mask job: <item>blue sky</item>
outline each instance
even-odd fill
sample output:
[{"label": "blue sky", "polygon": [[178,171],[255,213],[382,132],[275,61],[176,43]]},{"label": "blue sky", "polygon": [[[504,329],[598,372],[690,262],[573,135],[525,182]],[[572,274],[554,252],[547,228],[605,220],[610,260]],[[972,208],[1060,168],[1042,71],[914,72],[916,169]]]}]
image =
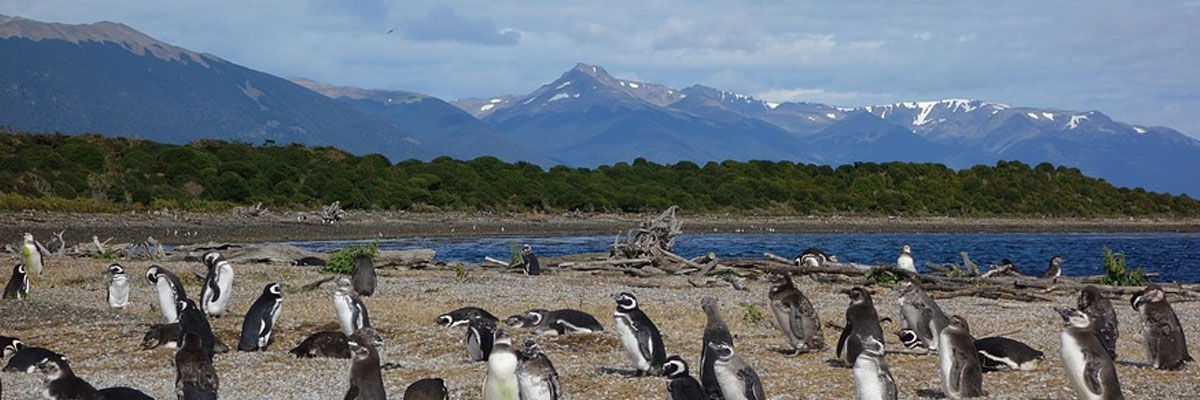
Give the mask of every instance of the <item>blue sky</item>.
[{"label": "blue sky", "polygon": [[1138,124],[1169,126],[1196,138],[1200,133],[1200,0],[1168,1],[840,2],[660,0],[584,2],[552,0],[498,1],[267,0],[145,1],[51,0],[0,0],[0,13],[47,21],[81,23],[109,20],[124,23],[162,40],[281,76],[299,76],[335,84],[423,92],[446,99],[527,93],[579,62],[601,65],[618,77],[666,84],[677,89],[699,83],[775,101],[808,101],[848,106],[946,98],[975,98],[1013,105],[1101,111],[1119,120]]}]

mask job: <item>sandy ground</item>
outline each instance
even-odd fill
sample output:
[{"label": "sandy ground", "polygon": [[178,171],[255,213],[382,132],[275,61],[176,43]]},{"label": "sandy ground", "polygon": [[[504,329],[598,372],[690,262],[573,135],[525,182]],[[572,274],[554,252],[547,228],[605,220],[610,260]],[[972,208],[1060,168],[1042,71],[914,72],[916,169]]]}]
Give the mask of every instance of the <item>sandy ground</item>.
[{"label": "sandy ground", "polygon": [[[390,397],[400,399],[407,384],[424,377],[446,378],[453,399],[479,399],[486,364],[467,362],[461,329],[444,329],[433,324],[436,315],[467,304],[482,306],[501,318],[531,308],[577,308],[593,314],[609,328],[605,333],[536,338],[559,371],[565,399],[661,399],[666,397],[663,377],[629,378],[599,372],[600,367],[629,369],[629,361],[612,330],[613,292],[630,289],[638,295],[643,308],[665,334],[668,354],[683,354],[696,372],[705,317],[699,306],[700,297],[713,294],[721,299],[721,311],[735,336],[738,353],[759,372],[769,399],[848,399],[853,397],[852,370],[827,366],[833,351],[787,358],[772,350],[786,343],[770,321],[748,321],[748,305],[767,311],[767,282],[749,281],[747,292],[726,288],[695,289],[681,277],[644,278],[554,271],[537,278],[475,269],[462,281],[449,271],[380,270],[380,284],[375,296],[367,299],[374,326],[385,335],[384,362],[399,362],[403,367],[382,373]],[[139,350],[138,345],[147,325],[159,321],[152,289],[141,276],[148,262],[123,262],[135,284],[129,309],[113,311],[107,308],[103,275],[108,261],[51,257],[44,277],[33,281],[31,299],[0,301],[0,333],[69,355],[76,373],[97,387],[130,385],[161,399],[173,398],[173,349]],[[243,314],[269,281],[284,282],[285,296],[275,345],[266,353],[232,353],[216,356],[222,399],[340,399],[347,387],[349,360],[297,360],[286,352],[319,328],[337,326],[330,299],[331,283],[306,293],[300,287],[323,276],[310,266],[238,265],[231,314],[213,321],[215,333],[226,343],[236,344]],[[976,335],[1020,330],[1008,336],[1027,342],[1046,353],[1048,361],[1037,371],[986,374],[984,388],[996,399],[1072,399],[1058,355],[1059,318],[1050,307],[1075,304],[1073,298],[1060,297],[1053,303],[1028,304],[972,298],[942,300],[944,310],[967,316]],[[1200,375],[1195,364],[1178,373],[1141,368],[1140,322],[1126,299],[1113,299],[1120,321],[1118,376],[1129,399],[1200,398]],[[941,391],[935,356],[888,355],[902,398],[916,398]],[[826,321],[842,323],[847,300],[838,287],[803,279],[797,281]],[[34,374],[3,373],[4,399],[40,399],[41,377]],[[1193,344],[1191,354],[1200,354],[1200,302],[1179,303],[1175,306]],[[899,321],[895,294],[887,288],[876,288],[875,304],[881,315]],[[183,277],[190,296],[197,297],[200,280],[186,276],[202,268],[198,263],[165,263]],[[825,328],[826,342],[835,344],[839,332]],[[887,337],[889,349],[900,349],[894,337]],[[513,332],[518,344],[530,334]],[[898,329],[897,324],[884,324],[885,332]]]}]

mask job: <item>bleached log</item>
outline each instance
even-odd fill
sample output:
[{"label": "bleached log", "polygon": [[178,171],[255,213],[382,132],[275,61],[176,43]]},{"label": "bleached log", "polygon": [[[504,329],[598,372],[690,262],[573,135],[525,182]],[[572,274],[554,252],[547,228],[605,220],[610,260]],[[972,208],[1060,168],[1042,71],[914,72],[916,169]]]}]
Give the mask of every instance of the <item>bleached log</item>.
[{"label": "bleached log", "polygon": [[488,256],[484,256],[485,264],[494,264],[500,267],[506,268],[510,267],[510,263]]}]

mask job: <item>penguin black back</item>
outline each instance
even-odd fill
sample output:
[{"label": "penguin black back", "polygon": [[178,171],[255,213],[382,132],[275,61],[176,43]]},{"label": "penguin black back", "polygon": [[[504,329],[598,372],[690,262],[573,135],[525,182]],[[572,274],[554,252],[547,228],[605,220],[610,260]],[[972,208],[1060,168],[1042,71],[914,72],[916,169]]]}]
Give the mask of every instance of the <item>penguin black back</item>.
[{"label": "penguin black back", "polygon": [[66,360],[62,359],[47,358],[38,362],[36,366],[44,375],[44,393],[50,400],[105,400],[98,390],[88,383],[74,374]]},{"label": "penguin black back", "polygon": [[172,323],[170,324],[155,324],[150,327],[144,336],[141,345],[141,349],[151,349],[163,346],[174,348],[179,346],[179,340],[182,336],[179,323]]},{"label": "penguin black back", "polygon": [[298,358],[328,358],[349,359],[351,355],[348,343],[348,337],[340,331],[322,331],[311,335],[295,348],[289,351]]},{"label": "penguin black back", "polygon": [[350,372],[350,386],[344,398],[348,400],[352,399],[363,400],[383,400],[387,398],[381,376],[379,355],[373,343],[376,339],[372,337],[372,329],[367,328],[360,330],[350,337],[348,342],[352,355],[352,364]]},{"label": "penguin black back", "polygon": [[535,276],[540,274],[541,270],[539,260],[533,252],[531,247],[528,243],[522,246],[520,253],[523,271],[525,275]]},{"label": "penguin black back", "polygon": [[273,329],[280,312],[282,296],[282,286],[278,283],[270,283],[265,286],[261,295],[253,304],[245,316],[242,327],[241,335],[238,347],[238,351],[254,351],[259,350],[266,351],[268,347],[273,341]]},{"label": "penguin black back", "polygon": [[1078,310],[1088,314],[1093,324],[1093,329],[1097,338],[1113,360],[1117,360],[1116,349],[1116,344],[1119,334],[1117,315],[1110,301],[1101,294],[1096,286],[1088,285],[1081,290],[1077,302]]},{"label": "penguin black back", "polygon": [[1177,316],[1167,299],[1165,290],[1160,286],[1155,284],[1151,284],[1131,298],[1131,306],[1140,313],[1143,323],[1143,342],[1145,346],[1148,359],[1156,369],[1175,370],[1182,368],[1186,362],[1193,361],[1189,353],[1186,341],[1186,336]]},{"label": "penguin black back", "polygon": [[3,295],[3,299],[23,299],[27,297],[29,289],[28,275],[24,264],[17,264],[13,269],[11,276],[4,290]]},{"label": "penguin black back", "polygon": [[846,312],[846,324],[838,342],[837,353],[844,366],[852,367],[862,349],[862,345],[860,339],[869,336],[873,337],[881,343],[885,343],[877,312],[874,307],[870,292],[860,286],[842,291],[850,297],[851,302]]},{"label": "penguin black back", "polygon": [[498,318],[482,308],[469,306],[460,308],[438,316],[436,320],[438,324],[448,328],[461,325],[468,324],[472,316],[478,316],[482,318],[488,319],[494,322],[498,322]]},{"label": "penguin black back", "polygon": [[182,400],[216,400],[219,388],[219,379],[211,358],[211,348],[206,348],[200,335],[194,331],[185,331],[182,340],[181,347],[177,352],[175,357],[176,377],[176,396]]},{"label": "penguin black back", "polygon": [[352,281],[354,290],[361,296],[372,296],[376,288],[376,284],[377,278],[374,264],[372,258],[365,256],[358,256],[353,261]]},{"label": "penguin black back", "polygon": [[138,390],[127,387],[109,387],[111,388],[100,389],[99,392],[105,400],[153,400],[155,399]]},{"label": "penguin black back", "polygon": [[476,316],[472,316],[466,334],[466,341],[468,360],[479,362],[486,361],[492,350],[494,343],[495,332],[497,328],[495,322],[489,319]]},{"label": "penguin black back", "polygon": [[37,371],[37,363],[46,359],[66,361],[66,357],[53,351],[43,348],[26,346],[20,344],[15,352],[2,369],[5,372],[21,372],[32,373]]},{"label": "penguin black back", "polygon": [[179,322],[181,334],[180,341],[182,343],[183,338],[192,332],[198,337],[198,345],[207,358],[211,360],[215,351],[214,348],[216,340],[209,323],[204,314],[200,311],[192,300],[185,298],[179,302]]},{"label": "penguin black back", "polygon": [[440,378],[425,378],[409,384],[404,393],[403,400],[449,400],[449,395],[444,380]]},{"label": "penguin black back", "polygon": [[733,338],[726,324],[719,313],[719,306],[717,298],[712,296],[706,296],[701,299],[701,305],[707,320],[702,339],[700,381],[705,391],[711,396],[721,396],[721,389],[713,369],[717,356],[710,344],[721,343],[733,344]]}]

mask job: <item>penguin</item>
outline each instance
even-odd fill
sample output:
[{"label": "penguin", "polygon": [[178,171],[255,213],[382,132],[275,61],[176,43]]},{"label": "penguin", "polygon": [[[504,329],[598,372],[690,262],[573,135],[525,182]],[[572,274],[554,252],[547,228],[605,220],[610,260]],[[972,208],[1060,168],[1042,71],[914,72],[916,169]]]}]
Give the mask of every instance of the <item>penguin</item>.
[{"label": "penguin", "polygon": [[1081,290],[1077,302],[1078,310],[1087,314],[1092,321],[1096,337],[1108,353],[1111,359],[1116,360],[1116,343],[1119,336],[1117,315],[1110,301],[1102,295],[1095,286],[1088,285]]},{"label": "penguin", "polygon": [[42,248],[38,244],[31,233],[27,232],[23,234],[23,242],[21,248],[22,263],[26,265],[29,273],[39,277],[42,276],[43,266]]},{"label": "penguin", "polygon": [[776,318],[779,328],[784,334],[792,348],[790,355],[794,356],[809,351],[820,350],[826,347],[819,315],[808,299],[794,284],[789,273],[785,271],[773,274],[772,281],[775,285],[769,293],[770,307]]},{"label": "penguin", "polygon": [[348,343],[348,337],[343,333],[339,331],[323,331],[312,334],[299,345],[288,352],[299,358],[326,358],[349,359],[351,355]]},{"label": "penguin", "polygon": [[1031,371],[1036,369],[1044,359],[1044,354],[1022,342],[1003,337],[988,337],[975,340],[974,345],[977,352],[980,365],[983,372],[989,372],[1011,370]]},{"label": "penguin", "polygon": [[15,299],[19,300],[27,298],[29,290],[29,278],[24,264],[17,264],[14,268],[10,279],[4,290],[3,295],[3,299]]},{"label": "penguin", "polygon": [[0,336],[0,346],[3,346],[0,359],[7,358],[13,355],[24,346],[23,342],[16,338],[4,336]]},{"label": "penguin", "polygon": [[816,247],[811,247],[807,249],[794,259],[794,264],[798,266],[805,266],[813,268],[818,268],[822,266],[827,262],[830,261],[826,254]]},{"label": "penguin", "polygon": [[960,316],[956,315],[950,317],[948,325],[940,332],[938,350],[940,366],[939,370],[943,383],[946,396],[952,399],[956,399],[978,397],[987,395],[982,388],[982,372],[977,351],[966,320]]},{"label": "penguin", "polygon": [[[17,349],[5,365],[0,371],[7,372],[18,372],[33,373],[38,371],[37,364],[41,361],[47,359],[67,361],[67,357],[50,350],[38,347],[26,346],[17,339],[12,345]],[[6,352],[8,351],[6,346]]]},{"label": "penguin", "polygon": [[706,315],[706,324],[702,339],[700,381],[705,391],[711,396],[721,396],[720,385],[714,373],[713,366],[717,358],[715,350],[708,345],[715,343],[726,343],[733,344],[733,337],[719,312],[719,306],[717,298],[713,296],[704,296],[701,300],[701,306]]},{"label": "penguin", "polygon": [[476,315],[483,318],[488,319],[494,322],[498,322],[498,318],[483,309],[476,307],[463,307],[445,314],[439,315],[436,320],[438,324],[448,328],[469,324],[472,315]]},{"label": "penguin", "polygon": [[219,252],[211,251],[204,254],[202,258],[208,272],[201,290],[201,305],[204,313],[209,316],[219,318],[224,314],[232,296],[232,287],[234,276],[232,265]]},{"label": "penguin", "polygon": [[563,309],[550,311],[543,309],[532,309],[522,314],[509,316],[505,321],[510,327],[516,328],[533,329],[536,334],[556,334],[560,335],[570,333],[589,333],[603,331],[603,325],[593,316],[585,312],[572,309]]},{"label": "penguin", "polygon": [[43,393],[46,398],[52,400],[106,400],[99,391],[89,383],[75,375],[66,360],[53,358],[45,358],[36,364],[37,369],[44,375]]},{"label": "penguin", "polygon": [[1168,370],[1177,370],[1183,367],[1186,362],[1193,360],[1188,351],[1185,335],[1178,318],[1172,307],[1167,301],[1165,291],[1160,285],[1150,284],[1131,298],[1131,306],[1140,313],[1143,327],[1143,340],[1148,358],[1155,369]]},{"label": "penguin", "polygon": [[187,331],[181,339],[182,344],[175,356],[176,377],[175,381],[176,397],[181,400],[216,400],[218,396],[219,384],[219,378],[201,338],[196,332]]},{"label": "penguin", "polygon": [[521,350],[517,353],[518,363],[515,374],[517,378],[520,400],[559,400],[560,394],[558,374],[550,360],[544,353],[540,352],[538,346],[534,340],[530,339],[525,341]]},{"label": "penguin", "polygon": [[1085,313],[1075,309],[1059,308],[1057,311],[1064,320],[1064,326],[1060,336],[1061,344],[1060,349],[1062,359],[1068,380],[1080,399],[1097,400],[1124,400],[1113,361],[1095,335],[1090,317]]},{"label": "penguin", "polygon": [[425,378],[409,384],[404,393],[403,400],[448,400],[450,395],[443,379],[439,378]]},{"label": "penguin", "polygon": [[350,279],[344,277],[337,280],[337,288],[332,296],[334,309],[340,326],[343,333],[349,336],[361,329],[371,326],[368,312],[366,307],[362,300],[354,289]]},{"label": "penguin", "polygon": [[128,277],[123,266],[115,263],[108,266],[108,272],[107,281],[108,285],[107,298],[109,306],[113,308],[123,308],[128,306],[130,289]]},{"label": "penguin", "polygon": [[1014,273],[1017,275],[1024,275],[1020,268],[1015,265],[1010,259],[1004,258],[1001,262],[1001,267],[1006,267],[1010,273]]},{"label": "penguin", "polygon": [[154,398],[139,390],[127,387],[109,387],[111,388],[100,389],[99,392],[104,400],[154,400]]},{"label": "penguin", "polygon": [[650,319],[639,307],[636,297],[632,293],[622,292],[612,296],[618,305],[614,314],[616,330],[620,339],[630,356],[637,370],[637,375],[642,376],[648,373],[658,374],[666,357],[663,339],[656,326]]},{"label": "penguin", "polygon": [[377,336],[371,328],[364,328],[349,337],[348,345],[352,355],[352,363],[350,373],[350,385],[344,399],[349,400],[353,399],[364,400],[386,400],[386,394],[381,375],[380,360],[377,348],[374,344]]},{"label": "penguin", "polygon": [[736,355],[733,346],[729,343],[710,343],[709,347],[714,350],[717,357],[714,367],[714,372],[720,385],[721,392],[725,400],[766,400],[759,377],[755,371]]},{"label": "penguin", "polygon": [[914,259],[913,259],[910,245],[906,244],[902,246],[902,251],[897,260],[897,267],[902,270],[908,271],[917,274],[918,272],[915,266]]},{"label": "penguin", "polygon": [[1059,256],[1053,256],[1049,262],[1048,266],[1041,276],[1042,279],[1051,279],[1058,278],[1061,274],[1061,265],[1064,260]]},{"label": "penguin", "polygon": [[238,351],[254,351],[259,350],[266,351],[273,340],[273,329],[280,314],[282,301],[282,285],[278,283],[270,283],[265,286],[261,295],[251,306],[244,319],[241,332],[241,339],[238,345]]},{"label": "penguin", "polygon": [[178,276],[165,268],[157,265],[152,265],[147,269],[146,278],[149,283],[154,286],[158,296],[160,313],[164,320],[164,323],[174,323],[179,322],[178,308],[178,302],[187,298],[186,292]]},{"label": "penguin", "polygon": [[922,343],[915,330],[909,329],[901,329],[895,333],[902,344],[907,349],[929,349]]},{"label": "penguin", "polygon": [[921,287],[918,283],[911,280],[905,280],[895,287],[900,295],[898,299],[902,329],[911,329],[925,349],[932,350],[937,350],[938,334],[948,323],[948,319],[943,311],[937,304]]},{"label": "penguin", "polygon": [[161,347],[173,349],[178,348],[180,338],[182,336],[179,323],[173,323],[169,324],[153,324],[144,336],[140,347],[145,350]]},{"label": "penguin", "polygon": [[366,256],[360,256],[353,259],[352,285],[356,293],[360,296],[372,296],[376,288],[376,283],[377,279],[374,264],[371,258]]},{"label": "penguin", "polygon": [[862,349],[860,339],[870,336],[884,344],[884,339],[877,312],[874,307],[870,293],[864,288],[858,286],[841,291],[848,295],[851,301],[845,315],[846,324],[839,338],[837,346],[837,357],[845,367],[852,367]]},{"label": "penguin", "polygon": [[539,261],[535,254],[533,253],[532,248],[529,244],[524,244],[520,251],[521,260],[524,274],[528,276],[535,276],[540,275],[541,269]]},{"label": "penguin", "polygon": [[493,341],[497,328],[495,322],[485,318],[477,317],[473,317],[470,321],[466,335],[466,349],[469,361],[479,362],[486,361],[490,354],[494,345]]},{"label": "penguin", "polygon": [[896,400],[898,395],[897,386],[884,357],[884,345],[873,337],[860,338],[864,348],[854,363],[853,370],[856,400]]},{"label": "penguin", "polygon": [[[687,363],[679,355],[672,355],[666,359],[663,365],[663,371],[667,378],[667,382],[668,400],[710,400],[710,394],[701,386],[699,382],[690,375]],[[720,394],[718,385],[718,395]]]},{"label": "penguin", "polygon": [[516,375],[519,361],[512,347],[511,340],[502,330],[497,330],[494,339],[494,344],[487,359],[488,368],[483,387],[483,400],[520,400],[519,384]]},{"label": "penguin", "polygon": [[208,321],[192,300],[188,299],[184,299],[179,302],[179,322],[181,334],[180,341],[182,341],[184,336],[191,334],[197,335],[200,348],[211,361],[216,349],[215,345],[216,341],[215,336]]}]

